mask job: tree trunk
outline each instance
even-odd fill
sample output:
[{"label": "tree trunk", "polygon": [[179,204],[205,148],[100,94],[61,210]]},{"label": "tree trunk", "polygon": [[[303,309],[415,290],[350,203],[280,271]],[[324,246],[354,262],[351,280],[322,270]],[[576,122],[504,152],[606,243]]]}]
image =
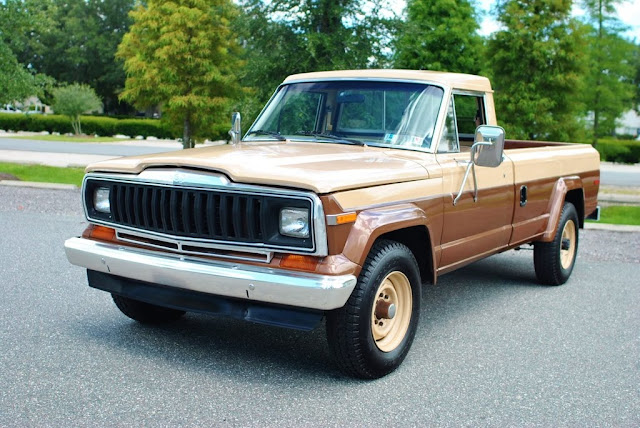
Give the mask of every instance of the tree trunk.
[{"label": "tree trunk", "polygon": [[594,148],[597,146],[599,134],[599,119],[600,105],[599,107],[602,84],[602,75],[603,71],[602,62],[602,56],[603,54],[602,49],[603,27],[603,5],[602,0],[599,0],[598,5],[598,35],[596,45],[596,60],[598,77],[596,83],[596,87],[594,88],[595,94],[594,111],[593,138],[592,145]]},{"label": "tree trunk", "polygon": [[186,114],[184,121],[183,130],[183,149],[193,148],[191,130],[190,114]]}]

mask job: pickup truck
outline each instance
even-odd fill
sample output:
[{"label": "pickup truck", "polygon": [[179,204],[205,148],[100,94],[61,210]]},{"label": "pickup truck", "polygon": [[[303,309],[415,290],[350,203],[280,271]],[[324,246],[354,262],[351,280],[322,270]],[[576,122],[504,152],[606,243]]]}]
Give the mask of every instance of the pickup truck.
[{"label": "pickup truck", "polygon": [[407,355],[419,324],[422,284],[435,284],[439,276],[490,255],[532,244],[536,278],[543,284],[560,285],[569,279],[576,260],[579,233],[586,217],[598,215],[597,198],[600,178],[598,153],[589,145],[548,142],[505,140],[504,130],[497,125],[491,86],[487,77],[439,72],[399,70],[361,70],[297,74],[285,79],[243,138],[238,112],[232,117],[231,143],[160,154],[114,159],[88,166],[81,190],[88,226],[82,235],[64,242],[69,262],[87,269],[89,286],[111,293],[116,306],[127,316],[142,323],[169,322],[189,311],[224,315],[264,324],[310,330],[325,318],[328,343],[338,367],[346,374],[362,378],[378,378],[396,369]]}]

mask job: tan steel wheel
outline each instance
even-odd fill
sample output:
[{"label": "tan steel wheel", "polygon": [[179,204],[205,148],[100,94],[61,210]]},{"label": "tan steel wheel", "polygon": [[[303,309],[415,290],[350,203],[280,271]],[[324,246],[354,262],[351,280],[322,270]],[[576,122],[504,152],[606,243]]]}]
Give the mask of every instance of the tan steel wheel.
[{"label": "tan steel wheel", "polygon": [[410,324],[412,312],[412,291],[410,282],[404,273],[397,271],[393,271],[386,276],[378,288],[371,313],[371,330],[377,347],[384,352],[389,352],[397,348],[404,338],[408,330]]},{"label": "tan steel wheel", "polygon": [[576,226],[573,220],[566,221],[566,223],[562,232],[562,236],[560,254],[560,258],[561,264],[564,269],[569,269],[572,263],[575,256],[576,250]]}]

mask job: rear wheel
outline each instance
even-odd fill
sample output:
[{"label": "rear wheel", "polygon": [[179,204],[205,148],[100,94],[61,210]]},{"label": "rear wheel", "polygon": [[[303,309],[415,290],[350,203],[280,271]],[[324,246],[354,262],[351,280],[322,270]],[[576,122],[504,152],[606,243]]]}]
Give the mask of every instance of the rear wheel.
[{"label": "rear wheel", "polygon": [[420,309],[421,286],[418,265],[411,251],[404,245],[393,241],[381,240],[374,244],[360,274],[357,285],[345,306],[327,314],[327,337],[331,350],[340,369],[348,375],[370,379],[382,377],[394,370],[402,363],[410,348],[417,328]]},{"label": "rear wheel", "polygon": [[541,283],[549,285],[562,285],[568,280],[572,272],[576,259],[578,247],[579,229],[579,219],[574,205],[569,202],[565,202],[560,218],[557,230],[553,241],[547,243],[541,242],[534,243],[534,265],[537,278]]},{"label": "rear wheel", "polygon": [[163,323],[176,320],[185,314],[185,311],[162,307],[121,296],[120,295],[112,294],[113,301],[121,312],[130,318],[142,323],[153,324]]}]

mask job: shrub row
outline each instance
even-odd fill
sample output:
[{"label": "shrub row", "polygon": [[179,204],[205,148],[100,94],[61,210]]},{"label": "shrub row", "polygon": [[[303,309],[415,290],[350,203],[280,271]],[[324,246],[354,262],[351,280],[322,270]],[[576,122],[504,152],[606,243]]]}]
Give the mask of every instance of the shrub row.
[{"label": "shrub row", "polygon": [[[83,116],[81,120],[82,131],[86,134],[93,134],[101,136],[110,136],[120,134],[132,137],[140,136],[147,137],[151,136],[159,138],[175,138],[179,136],[160,120],[148,119],[117,119],[109,117]],[[5,113],[0,115],[0,129],[16,131],[24,131],[39,132],[46,131],[50,133],[56,132],[62,134],[73,132],[69,118],[59,115],[33,115]]]},{"label": "shrub row", "polygon": [[640,141],[607,139],[608,140],[600,140],[596,146],[596,148],[600,154],[601,161],[606,161],[622,163],[640,163]]}]

